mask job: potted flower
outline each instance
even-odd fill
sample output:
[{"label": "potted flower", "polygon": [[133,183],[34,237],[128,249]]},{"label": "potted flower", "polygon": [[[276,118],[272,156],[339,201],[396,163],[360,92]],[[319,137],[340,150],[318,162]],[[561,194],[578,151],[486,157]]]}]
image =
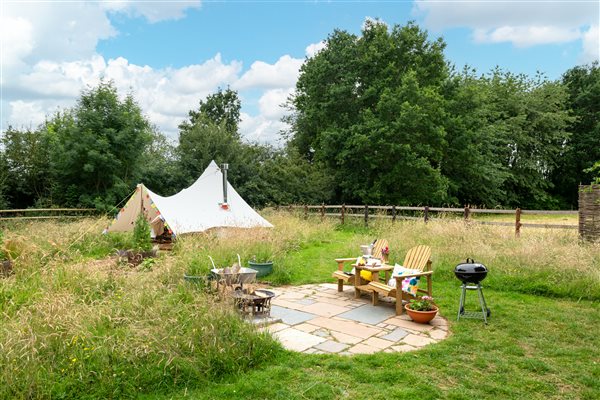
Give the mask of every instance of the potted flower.
[{"label": "potted flower", "polygon": [[418,299],[412,299],[409,304],[405,304],[405,309],[410,318],[415,322],[425,324],[432,320],[436,315],[439,309],[438,308],[433,301],[434,299],[429,296],[424,296]]},{"label": "potted flower", "polygon": [[390,247],[386,246],[381,250],[382,260],[385,264],[386,263],[389,261],[389,248]]}]

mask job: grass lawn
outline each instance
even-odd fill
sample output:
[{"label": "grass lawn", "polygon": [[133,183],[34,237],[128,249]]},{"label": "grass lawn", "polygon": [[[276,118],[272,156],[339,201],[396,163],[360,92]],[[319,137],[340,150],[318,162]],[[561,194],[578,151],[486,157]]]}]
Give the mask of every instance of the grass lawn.
[{"label": "grass lawn", "polygon": [[[149,396],[149,398],[176,398],[183,395],[199,399],[225,398],[272,399],[326,399],[349,398],[387,399],[391,398],[422,399],[526,398],[531,399],[600,399],[600,306],[598,301],[543,297],[508,291],[484,289],[492,314],[489,326],[474,320],[455,321],[459,295],[459,280],[443,279],[434,280],[434,295],[443,313],[451,322],[451,336],[443,342],[413,353],[346,356],[328,355],[306,355],[284,351],[269,363],[246,373],[203,384],[202,389],[172,393],[167,396]],[[375,232],[355,227],[347,230],[332,231],[328,238],[310,243],[286,257],[284,263],[295,266],[290,283],[332,282],[330,275],[335,268],[332,257],[353,253],[354,243],[372,236]],[[470,294],[470,309],[476,308],[474,292]],[[438,265],[437,269],[450,269],[453,265]]]},{"label": "grass lawn", "polygon": [[[358,224],[336,225],[335,221],[307,220],[276,212],[266,216],[277,227],[273,231],[236,232],[226,238],[216,235],[182,237],[174,251],[153,263],[133,270],[108,263],[107,256],[114,247],[126,246],[127,237],[100,237],[89,224],[68,222],[59,227],[65,233],[58,238],[47,235],[58,227],[40,223],[5,228],[6,236],[21,253],[14,276],[0,281],[0,398],[87,398],[204,399],[227,398],[260,399],[477,399],[481,398],[566,399],[600,399],[600,245],[579,244],[575,232],[537,229],[516,240],[511,228],[483,226],[465,227],[461,222],[422,222],[375,223],[366,229]],[[181,282],[184,271],[207,272],[209,254],[222,266],[235,260],[238,252],[245,261],[255,255],[274,259],[276,271],[267,278],[273,285],[332,282],[333,258],[356,255],[359,245],[380,237],[390,240],[390,260],[401,262],[407,249],[419,243],[433,247],[434,295],[443,315],[450,320],[451,337],[412,353],[346,356],[301,354],[285,351],[266,334],[257,333],[205,293]],[[484,289],[492,314],[489,325],[473,320],[455,321],[461,285],[452,272],[454,265],[469,256],[487,265],[490,270]],[[470,293],[468,307],[475,308],[475,293]],[[82,237],[73,245],[72,238]]]}]

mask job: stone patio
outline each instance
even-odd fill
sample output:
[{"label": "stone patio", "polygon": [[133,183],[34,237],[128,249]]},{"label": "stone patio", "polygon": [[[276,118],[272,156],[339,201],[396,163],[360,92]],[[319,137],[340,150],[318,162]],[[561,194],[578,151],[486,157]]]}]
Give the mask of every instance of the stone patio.
[{"label": "stone patio", "polygon": [[371,306],[370,297],[364,296],[359,299],[354,299],[354,287],[346,286],[344,292],[337,292],[337,284],[313,284],[308,285],[272,289],[277,295],[272,301],[271,315],[272,319],[279,322],[260,328],[268,331],[280,341],[286,349],[309,354],[335,353],[344,355],[363,354],[378,352],[404,352],[416,350],[424,346],[441,341],[448,336],[448,321],[439,315],[427,325],[414,323],[406,314],[395,316],[394,300],[383,298],[377,306]]}]

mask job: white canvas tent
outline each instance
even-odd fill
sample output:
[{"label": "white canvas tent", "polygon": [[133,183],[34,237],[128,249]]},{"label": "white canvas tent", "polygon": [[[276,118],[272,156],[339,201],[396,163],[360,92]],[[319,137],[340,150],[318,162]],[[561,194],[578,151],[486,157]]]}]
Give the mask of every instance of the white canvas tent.
[{"label": "white canvas tent", "polygon": [[201,232],[212,228],[227,227],[249,228],[258,227],[272,227],[272,225],[251,208],[227,181],[227,204],[223,203],[223,175],[221,170],[213,160],[209,165],[200,177],[189,187],[172,196],[166,197],[159,196],[151,191],[142,184],[138,185],[135,192],[107,229],[108,232],[118,232],[131,231],[139,214],[143,211],[152,227],[153,236],[162,234],[165,227],[176,235],[193,232]]}]

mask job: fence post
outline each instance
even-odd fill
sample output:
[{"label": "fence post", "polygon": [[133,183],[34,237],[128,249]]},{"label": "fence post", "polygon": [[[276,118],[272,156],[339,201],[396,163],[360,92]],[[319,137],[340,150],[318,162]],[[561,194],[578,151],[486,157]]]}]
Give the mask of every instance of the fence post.
[{"label": "fence post", "polygon": [[308,205],[305,205],[304,208],[304,219],[306,220],[308,217]]},{"label": "fence post", "polygon": [[519,208],[516,209],[515,220],[515,235],[516,237],[520,237],[520,231],[521,225],[522,225],[520,221],[521,219],[521,209]]},{"label": "fence post", "polygon": [[364,216],[364,217],[365,226],[369,226],[368,225],[369,212],[368,205],[365,205]]},{"label": "fence post", "polygon": [[429,219],[429,206],[425,206],[424,209],[424,222],[427,223]]},{"label": "fence post", "polygon": [[342,204],[341,211],[341,224],[343,225],[345,221],[344,222],[345,216],[345,204]]},{"label": "fence post", "polygon": [[322,203],[321,210],[321,221],[325,220],[324,219],[324,216],[325,212],[324,203]]},{"label": "fence post", "polygon": [[468,221],[470,216],[470,208],[467,206],[465,206],[464,211],[464,217],[465,221]]},{"label": "fence post", "polygon": [[392,222],[393,224],[396,220],[396,207],[394,204],[392,207]]}]

